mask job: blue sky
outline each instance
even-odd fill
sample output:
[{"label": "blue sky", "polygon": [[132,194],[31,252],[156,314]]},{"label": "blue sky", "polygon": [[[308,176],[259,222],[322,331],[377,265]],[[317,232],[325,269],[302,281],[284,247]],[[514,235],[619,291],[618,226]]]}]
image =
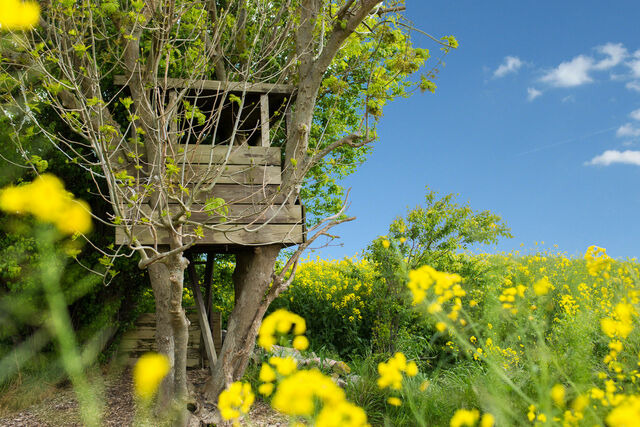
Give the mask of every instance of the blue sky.
[{"label": "blue sky", "polygon": [[[540,241],[573,255],[582,254],[591,243],[606,248],[611,257],[640,257],[640,24],[640,2],[624,1],[609,2],[569,1],[514,2],[510,1],[438,3],[407,0],[407,15],[417,27],[437,36],[456,35],[461,47],[446,58],[446,66],[438,77],[436,94],[418,95],[391,103],[379,124],[380,141],[376,143],[372,157],[343,184],[352,188],[349,213],[359,219],[333,229],[342,245],[327,247],[313,253],[325,257],[339,258],[360,252],[371,240],[386,233],[389,222],[423,201],[426,185],[442,194],[460,193],[459,202],[469,202],[472,209],[492,211],[502,216],[511,228],[515,238],[486,249],[492,251],[517,249],[523,242],[527,248]],[[431,41],[416,35],[416,44],[438,51]]]}]

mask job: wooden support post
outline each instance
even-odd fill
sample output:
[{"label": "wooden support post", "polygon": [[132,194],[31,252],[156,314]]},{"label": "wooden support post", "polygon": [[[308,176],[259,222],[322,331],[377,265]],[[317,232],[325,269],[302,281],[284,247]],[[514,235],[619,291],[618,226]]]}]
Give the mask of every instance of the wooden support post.
[{"label": "wooden support post", "polygon": [[207,358],[209,362],[209,369],[213,375],[217,358],[216,351],[211,332],[210,325],[203,299],[196,275],[195,266],[191,263],[189,263],[188,270],[191,286],[195,300],[198,314],[198,318],[201,330],[204,336],[204,343],[207,354]]},{"label": "wooden support post", "polygon": [[261,128],[261,146],[266,147],[270,146],[269,110],[269,100],[267,94],[263,94],[260,96]]},{"label": "wooden support post", "polygon": [[[206,262],[200,262],[205,264],[204,280],[205,292],[204,301],[206,313],[211,325],[213,321],[211,315],[211,296],[212,278],[214,258],[215,254],[208,252]],[[204,369],[204,361],[207,356],[204,344],[205,334],[201,331],[199,351],[200,349],[200,359],[201,365]],[[212,336],[214,333],[213,326],[211,328]]]}]

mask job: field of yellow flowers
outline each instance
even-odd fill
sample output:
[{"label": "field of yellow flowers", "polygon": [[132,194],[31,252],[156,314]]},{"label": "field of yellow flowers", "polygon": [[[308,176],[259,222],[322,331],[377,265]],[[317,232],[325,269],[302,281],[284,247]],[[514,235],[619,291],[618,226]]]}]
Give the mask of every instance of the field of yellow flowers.
[{"label": "field of yellow flowers", "polygon": [[[353,338],[363,346],[349,361],[356,374],[347,387],[344,399],[367,414],[366,422],[359,410],[347,409],[337,424],[322,422],[323,405],[334,405],[323,399],[324,386],[298,381],[303,376],[323,382],[321,373],[300,373],[291,364],[282,372],[277,368],[260,371],[261,379],[270,379],[264,398],[280,403],[280,388],[296,384],[300,390],[310,387],[305,409],[291,412],[293,422],[312,421],[317,425],[448,425],[452,426],[529,425],[587,425],[636,426],[640,419],[640,334],[638,330],[638,306],[640,294],[640,264],[634,259],[623,261],[611,259],[604,249],[592,245],[581,258],[544,250],[525,255],[519,253],[473,256],[476,270],[470,277],[454,272],[442,272],[426,265],[408,271],[404,281],[407,318],[424,322],[420,327],[406,327],[394,353],[376,352],[374,346],[378,299],[385,284],[379,273],[381,267],[366,260],[310,261],[302,265],[295,283],[278,304],[307,319],[304,324],[313,349],[321,344],[337,348]],[[285,336],[294,322],[279,329],[272,327],[271,332]],[[384,250],[393,251],[399,242],[384,243],[380,244]],[[425,343],[418,347],[413,341]]]}]

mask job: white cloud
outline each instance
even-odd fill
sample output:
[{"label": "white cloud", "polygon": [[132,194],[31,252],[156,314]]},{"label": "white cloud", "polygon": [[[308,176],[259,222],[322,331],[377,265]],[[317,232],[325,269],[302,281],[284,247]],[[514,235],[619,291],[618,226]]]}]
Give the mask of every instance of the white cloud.
[{"label": "white cloud", "polygon": [[600,61],[593,66],[594,69],[599,70],[605,70],[614,67],[620,63],[623,59],[627,57],[627,49],[620,43],[615,44],[613,43],[609,43],[595,48],[600,53],[608,56],[609,57]]},{"label": "white cloud", "polygon": [[583,55],[579,55],[570,61],[561,63],[558,67],[546,73],[540,80],[553,86],[560,87],[569,87],[578,86],[592,81],[591,77],[588,74],[593,67],[593,59]]},{"label": "white cloud", "polygon": [[494,77],[500,78],[508,74],[517,72],[519,68],[524,64],[518,57],[506,56],[503,63],[496,69],[494,73]]},{"label": "white cloud", "polygon": [[640,121],[640,109],[635,109],[637,110],[632,111],[629,115],[632,119]]},{"label": "white cloud", "polygon": [[637,165],[640,166],[640,151],[636,151],[628,150],[624,151],[612,150],[608,150],[603,153],[595,157],[591,161],[584,163],[587,165],[593,165],[608,166],[617,163]]},{"label": "white cloud", "polygon": [[536,98],[542,95],[542,92],[534,88],[529,87],[528,89],[527,87],[527,94],[528,94],[527,98],[529,101],[533,101]]},{"label": "white cloud", "polygon": [[631,123],[627,123],[618,128],[618,129],[616,133],[616,136],[621,137],[635,137],[640,136],[640,128],[635,128]]},{"label": "white cloud", "polygon": [[627,83],[626,83],[625,87],[630,90],[640,92],[640,81],[631,81]]},{"label": "white cloud", "polygon": [[575,102],[575,98],[573,94],[572,94],[565,97],[561,100],[562,103]]}]

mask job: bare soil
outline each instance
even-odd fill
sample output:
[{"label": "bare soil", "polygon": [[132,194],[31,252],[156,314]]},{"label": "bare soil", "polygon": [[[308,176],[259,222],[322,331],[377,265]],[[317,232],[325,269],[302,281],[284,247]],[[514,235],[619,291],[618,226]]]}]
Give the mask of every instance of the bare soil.
[{"label": "bare soil", "polygon": [[[0,419],[0,426],[15,427],[50,426],[55,427],[61,427],[82,426],[79,414],[77,401],[71,388],[66,386],[53,393],[45,400],[29,407],[19,412],[7,415]],[[126,369],[117,375],[105,378],[104,395],[106,408],[103,420],[103,426],[133,426],[135,411],[135,401],[133,397],[131,371]],[[196,398],[197,414],[201,417],[200,421],[193,420],[190,425],[201,426],[211,425],[207,414],[211,414],[214,407],[211,403],[205,402],[202,393],[208,374],[208,370],[190,370],[189,377]],[[285,427],[289,425],[287,419],[273,410],[267,403],[257,399],[253,406],[249,415],[249,424],[256,427],[277,426]]]}]

